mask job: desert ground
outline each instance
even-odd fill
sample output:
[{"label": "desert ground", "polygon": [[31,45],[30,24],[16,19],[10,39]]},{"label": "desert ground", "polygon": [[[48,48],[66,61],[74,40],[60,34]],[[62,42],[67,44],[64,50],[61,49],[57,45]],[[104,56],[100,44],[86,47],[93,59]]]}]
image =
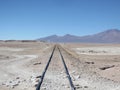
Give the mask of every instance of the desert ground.
[{"label": "desert ground", "polygon": [[[61,47],[61,51],[68,69],[74,85],[76,89],[77,90],[120,90],[120,44],[85,44],[73,43],[75,44],[67,43],[69,44],[62,43],[56,44]],[[30,42],[24,41],[26,42],[18,41],[10,41],[4,42],[6,41],[0,41],[0,90],[36,90],[36,87],[39,81],[48,61],[54,47],[55,43],[51,43],[36,41],[37,42],[32,41]],[[46,73],[40,90],[71,90],[71,88],[66,74],[65,71],[58,49],[56,48],[53,56],[49,66]]]}]

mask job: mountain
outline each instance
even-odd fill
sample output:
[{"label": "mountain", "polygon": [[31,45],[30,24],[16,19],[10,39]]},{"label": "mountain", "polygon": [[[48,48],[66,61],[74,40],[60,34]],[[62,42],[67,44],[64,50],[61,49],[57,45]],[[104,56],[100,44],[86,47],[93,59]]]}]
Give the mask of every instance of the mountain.
[{"label": "mountain", "polygon": [[55,42],[79,42],[79,38],[81,38],[79,36],[69,35],[71,34],[67,34],[63,36],[52,35],[44,38],[36,39],[42,41]]},{"label": "mountain", "polygon": [[106,31],[91,35],[83,36],[76,36],[68,34],[64,35],[65,36],[60,36],[54,35],[43,38],[37,39],[38,40],[46,41],[51,42],[70,42],[85,43],[120,43],[120,30],[114,29],[110,29],[112,30],[106,30]]}]

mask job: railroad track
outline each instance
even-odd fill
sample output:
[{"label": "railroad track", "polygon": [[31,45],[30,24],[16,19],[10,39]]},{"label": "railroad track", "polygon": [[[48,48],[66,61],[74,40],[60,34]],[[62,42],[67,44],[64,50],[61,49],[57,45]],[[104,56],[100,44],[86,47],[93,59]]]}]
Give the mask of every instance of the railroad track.
[{"label": "railroad track", "polygon": [[69,73],[69,71],[66,64],[63,56],[61,50],[59,46],[55,45],[53,48],[52,52],[49,59],[43,72],[38,84],[36,88],[36,90],[40,90],[41,88],[41,86],[44,80],[44,78],[48,68],[49,68],[50,63],[54,54],[56,48],[57,49],[58,49],[61,59],[62,63],[63,63],[66,74],[70,85],[70,90],[76,90],[73,83]]}]

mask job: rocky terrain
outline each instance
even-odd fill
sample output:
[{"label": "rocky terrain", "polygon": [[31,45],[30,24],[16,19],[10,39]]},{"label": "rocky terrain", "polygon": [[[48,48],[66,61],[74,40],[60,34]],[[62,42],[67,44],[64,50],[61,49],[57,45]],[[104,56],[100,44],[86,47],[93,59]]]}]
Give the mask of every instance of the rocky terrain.
[{"label": "rocky terrain", "polygon": [[[120,90],[120,53],[119,48],[120,50],[120,45],[118,44],[60,44],[62,48],[62,53],[64,58],[70,74],[74,85],[76,89],[77,90]],[[38,83],[50,56],[54,45],[53,43],[37,42],[29,42],[23,41],[25,42],[17,41],[10,41],[6,42],[2,41],[0,43],[0,89],[3,90],[35,90]],[[41,87],[41,90],[70,90],[70,86],[62,63],[58,49],[56,49],[53,56],[52,60],[48,69]]]}]

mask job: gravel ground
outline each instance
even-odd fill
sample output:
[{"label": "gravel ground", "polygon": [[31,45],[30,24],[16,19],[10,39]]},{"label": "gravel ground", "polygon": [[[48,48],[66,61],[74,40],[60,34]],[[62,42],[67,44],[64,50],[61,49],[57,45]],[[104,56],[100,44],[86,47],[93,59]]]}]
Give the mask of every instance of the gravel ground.
[{"label": "gravel ground", "polygon": [[[63,50],[62,48],[62,53],[64,58],[75,87],[76,87],[76,90],[120,90],[120,56],[118,55],[119,51],[119,45],[89,45],[81,44],[83,45],[71,44],[62,44]],[[0,45],[0,89],[3,90],[35,90],[37,84],[39,80],[40,75],[41,76],[51,54],[52,49],[54,44],[51,44],[39,42],[1,42]],[[42,85],[41,90],[70,90],[70,86],[61,60],[60,55],[57,49],[56,49],[49,67],[46,73],[44,81]],[[94,50],[90,52],[89,53],[90,50]],[[108,51],[110,50],[111,52]]]}]

